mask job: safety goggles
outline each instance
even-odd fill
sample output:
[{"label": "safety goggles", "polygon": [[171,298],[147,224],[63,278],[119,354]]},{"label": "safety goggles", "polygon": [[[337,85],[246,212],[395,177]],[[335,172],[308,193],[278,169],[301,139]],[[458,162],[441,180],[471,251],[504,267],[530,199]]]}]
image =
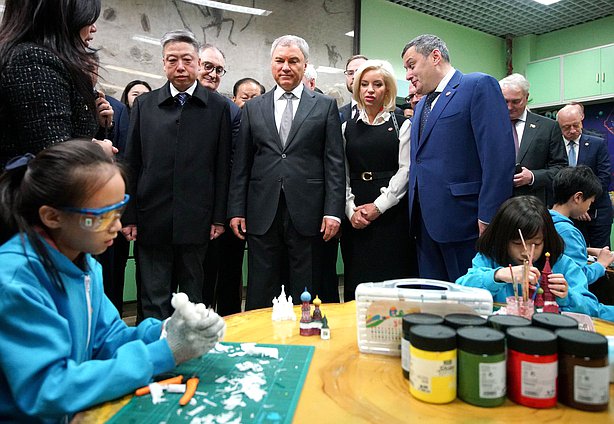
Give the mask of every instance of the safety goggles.
[{"label": "safety goggles", "polygon": [[130,198],[129,194],[125,194],[124,198],[121,202],[101,208],[84,208],[64,207],[58,209],[68,212],[78,214],[80,215],[79,223],[82,229],[94,232],[106,231],[116,220],[120,219]]}]

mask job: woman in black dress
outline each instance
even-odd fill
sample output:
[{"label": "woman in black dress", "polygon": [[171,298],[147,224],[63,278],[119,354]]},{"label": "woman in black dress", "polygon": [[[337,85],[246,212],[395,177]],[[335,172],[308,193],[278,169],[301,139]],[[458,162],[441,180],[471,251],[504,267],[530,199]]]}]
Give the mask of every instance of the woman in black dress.
[{"label": "woman in black dress", "polygon": [[387,61],[369,60],[362,65],[354,75],[353,96],[358,103],[358,118],[347,121],[343,127],[346,158],[346,215],[348,220],[343,231],[346,247],[344,285],[344,301],[353,300],[356,285],[363,282],[374,282],[416,276],[417,272],[414,241],[410,238],[409,231],[408,205],[406,196],[408,183],[410,120],[394,113],[397,87],[392,66]]}]

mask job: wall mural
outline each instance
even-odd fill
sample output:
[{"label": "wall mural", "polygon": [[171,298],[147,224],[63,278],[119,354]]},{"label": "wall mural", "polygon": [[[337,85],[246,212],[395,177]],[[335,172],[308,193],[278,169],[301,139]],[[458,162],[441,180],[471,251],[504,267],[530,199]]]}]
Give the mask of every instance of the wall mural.
[{"label": "wall mural", "polygon": [[224,76],[219,90],[222,94],[231,95],[234,82],[244,77],[254,77],[269,89],[275,85],[270,72],[270,47],[274,39],[285,34],[294,34],[305,38],[310,46],[310,63],[319,68],[317,86],[326,93],[338,98],[340,105],[350,100],[346,89],[343,71],[347,58],[352,55],[353,39],[344,34],[353,30],[354,16],[354,0],[234,0],[227,3],[273,11],[269,16],[259,16],[223,10],[190,3],[182,0],[103,0],[101,16],[98,21],[93,46],[99,49],[101,60],[101,88],[112,96],[119,97],[125,85],[133,79],[144,79],[157,88],[167,82],[162,72],[161,49],[157,41],[168,30],[184,28],[191,30],[200,42],[213,44],[225,53],[228,73]]}]

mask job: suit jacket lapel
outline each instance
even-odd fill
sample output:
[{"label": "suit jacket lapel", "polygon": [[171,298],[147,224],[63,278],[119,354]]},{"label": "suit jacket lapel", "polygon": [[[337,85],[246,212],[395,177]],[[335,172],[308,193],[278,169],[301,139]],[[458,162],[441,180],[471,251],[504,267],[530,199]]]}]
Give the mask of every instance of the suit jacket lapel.
[{"label": "suit jacket lapel", "polygon": [[262,95],[263,106],[263,111],[262,113],[264,122],[268,129],[269,133],[274,134],[275,139],[281,150],[281,142],[275,120],[275,106],[274,89]]},{"label": "suit jacket lapel", "polygon": [[315,94],[304,87],[298,107],[298,108],[293,119],[291,128],[285,145],[285,149],[287,149],[291,142],[292,142],[300,127],[315,105],[316,103],[316,98]]},{"label": "suit jacket lapel", "polygon": [[420,146],[425,141],[432,130],[437,120],[449,102],[454,96],[457,88],[462,78],[462,73],[457,70],[454,74],[449,82],[438,97],[436,102],[429,115],[423,130],[422,134],[420,134]]},{"label": "suit jacket lapel", "polygon": [[590,142],[589,140],[586,136],[582,135],[578,141],[578,145],[577,164],[583,164],[582,159],[583,161],[590,148]]},{"label": "suit jacket lapel", "polygon": [[535,116],[530,112],[528,112],[522,137],[517,157],[517,162],[521,163],[524,157],[528,152],[533,141],[535,137],[536,132],[538,129],[537,120]]}]

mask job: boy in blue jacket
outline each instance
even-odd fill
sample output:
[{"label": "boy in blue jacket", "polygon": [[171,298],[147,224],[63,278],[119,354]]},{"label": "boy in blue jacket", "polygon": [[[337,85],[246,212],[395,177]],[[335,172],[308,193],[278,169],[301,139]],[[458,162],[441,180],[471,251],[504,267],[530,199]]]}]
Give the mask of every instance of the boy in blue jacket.
[{"label": "boy in blue jacket", "polygon": [[[588,210],[595,198],[601,195],[602,188],[599,180],[590,168],[584,165],[580,165],[576,167],[568,167],[561,170],[553,179],[554,204],[550,212],[557,231],[565,243],[564,254],[574,260],[586,276],[589,285],[605,275],[605,268],[614,261],[614,255],[608,247],[587,249],[586,242],[581,232],[573,223],[570,218],[579,219],[583,217],[590,219],[587,215]],[[596,263],[588,264],[587,259],[589,253],[597,258]]]}]

